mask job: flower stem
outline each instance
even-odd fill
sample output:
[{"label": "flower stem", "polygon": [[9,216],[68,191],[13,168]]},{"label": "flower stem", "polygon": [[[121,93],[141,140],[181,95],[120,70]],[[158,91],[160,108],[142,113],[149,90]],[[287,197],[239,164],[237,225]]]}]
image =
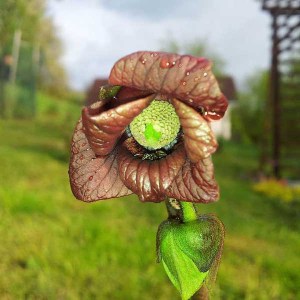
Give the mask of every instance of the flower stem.
[{"label": "flower stem", "polygon": [[190,300],[209,300],[209,293],[207,287],[204,285],[203,285],[198,292],[195,293]]},{"label": "flower stem", "polygon": [[183,222],[188,222],[192,221],[197,220],[198,217],[197,214],[194,204],[190,202],[182,202],[184,201],[180,202],[182,211],[182,214]]}]

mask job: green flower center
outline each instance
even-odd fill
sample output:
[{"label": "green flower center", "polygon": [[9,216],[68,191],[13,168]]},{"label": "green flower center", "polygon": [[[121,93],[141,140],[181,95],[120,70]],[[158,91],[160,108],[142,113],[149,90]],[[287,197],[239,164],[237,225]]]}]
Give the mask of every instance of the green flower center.
[{"label": "green flower center", "polygon": [[176,139],[178,133],[180,129],[180,122],[178,117],[173,106],[169,102],[161,100],[153,100],[149,106],[145,109],[130,123],[129,127],[132,135],[139,144],[146,148],[150,150],[154,150],[162,148],[167,146]]}]

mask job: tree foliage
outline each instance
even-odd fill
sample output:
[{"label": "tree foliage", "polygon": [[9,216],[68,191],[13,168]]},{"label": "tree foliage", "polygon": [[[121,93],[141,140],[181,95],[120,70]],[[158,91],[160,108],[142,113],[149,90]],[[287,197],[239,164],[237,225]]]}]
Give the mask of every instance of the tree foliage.
[{"label": "tree foliage", "polygon": [[184,44],[177,41],[171,38],[166,40],[163,44],[162,50],[165,51],[177,53],[182,54],[188,54],[200,57],[205,57],[213,62],[213,68],[214,74],[218,77],[222,77],[225,73],[224,69],[225,63],[222,57],[217,53],[213,50],[211,48],[207,42],[202,40],[196,40]]},{"label": "tree foliage", "polygon": [[[37,65],[39,83],[40,87],[56,92],[61,92],[67,88],[67,80],[65,72],[60,61],[62,50],[62,45],[56,34],[56,29],[51,18],[46,13],[46,0],[0,0],[0,57],[2,61],[5,55],[10,55],[12,51],[14,35],[17,30],[21,31],[22,35],[21,51],[24,48],[32,48],[32,56],[25,59],[34,59],[33,56],[35,56],[35,62]],[[20,51],[20,60],[22,54]],[[26,54],[29,52],[25,50]]]},{"label": "tree foliage", "polygon": [[256,72],[247,79],[244,90],[239,95],[237,104],[234,108],[232,114],[233,132],[235,136],[243,140],[256,144],[261,144],[262,140],[264,137],[264,129],[267,125],[269,113],[271,107],[267,108],[268,90],[268,72],[264,70]]}]

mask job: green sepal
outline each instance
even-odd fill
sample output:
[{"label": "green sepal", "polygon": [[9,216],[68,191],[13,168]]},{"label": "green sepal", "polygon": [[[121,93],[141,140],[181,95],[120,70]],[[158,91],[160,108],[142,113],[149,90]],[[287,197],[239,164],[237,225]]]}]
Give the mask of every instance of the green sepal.
[{"label": "green sepal", "polygon": [[202,215],[196,220],[184,223],[180,220],[172,219],[165,221],[160,225],[157,236],[157,253],[158,261],[162,262],[166,272],[171,281],[181,294],[183,300],[188,299],[198,291],[219,259],[222,250],[224,235],[224,229],[223,225],[215,216],[209,215]]},{"label": "green sepal", "polygon": [[110,99],[114,97],[115,97],[121,88],[121,86],[105,85],[100,88],[98,98],[99,96],[99,100],[105,100]]}]

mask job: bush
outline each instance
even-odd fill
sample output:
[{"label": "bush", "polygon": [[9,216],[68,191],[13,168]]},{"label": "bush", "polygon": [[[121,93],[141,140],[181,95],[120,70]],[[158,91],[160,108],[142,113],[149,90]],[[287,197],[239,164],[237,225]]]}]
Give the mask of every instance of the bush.
[{"label": "bush", "polygon": [[270,198],[274,198],[279,199],[284,202],[286,203],[297,202],[295,201],[300,202],[300,184],[296,185],[289,185],[287,181],[281,180],[277,180],[273,178],[269,179],[263,180],[253,185],[253,189],[258,192],[263,194]]}]

